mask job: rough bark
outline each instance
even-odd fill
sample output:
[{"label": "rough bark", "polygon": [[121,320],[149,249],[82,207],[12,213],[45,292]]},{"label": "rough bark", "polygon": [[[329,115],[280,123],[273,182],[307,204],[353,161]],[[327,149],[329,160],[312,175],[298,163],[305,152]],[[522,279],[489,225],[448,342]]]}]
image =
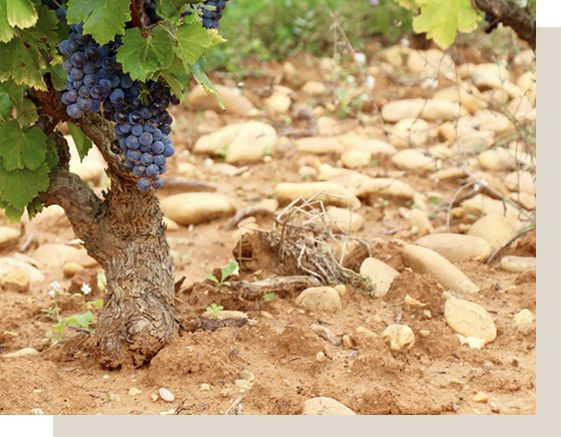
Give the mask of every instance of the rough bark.
[{"label": "rough bark", "polygon": [[[117,368],[131,364],[138,366],[150,360],[178,331],[179,324],[175,315],[174,298],[174,267],[165,236],[165,227],[158,200],[153,193],[140,193],[136,187],[136,179],[124,164],[124,159],[110,123],[97,114],[88,114],[78,121],[83,131],[96,145],[108,163],[107,173],[113,182],[110,188],[101,198],[79,177],[69,171],[69,159],[68,146],[63,136],[53,126],[53,117],[42,116],[37,125],[56,141],[60,162],[50,173],[51,182],[47,192],[41,194],[40,199],[45,206],[56,204],[64,209],[76,235],[83,241],[89,255],[96,259],[105,270],[107,285],[104,307],[97,322],[95,336],[101,364],[110,368]],[[53,99],[61,97],[55,93],[48,95]]]},{"label": "rough bark", "polygon": [[520,39],[527,41],[533,50],[536,51],[536,16],[528,7],[524,8],[519,7],[516,3],[510,2],[505,2],[501,0],[473,0],[478,9],[489,14],[500,21],[505,25],[511,27],[517,34]]}]

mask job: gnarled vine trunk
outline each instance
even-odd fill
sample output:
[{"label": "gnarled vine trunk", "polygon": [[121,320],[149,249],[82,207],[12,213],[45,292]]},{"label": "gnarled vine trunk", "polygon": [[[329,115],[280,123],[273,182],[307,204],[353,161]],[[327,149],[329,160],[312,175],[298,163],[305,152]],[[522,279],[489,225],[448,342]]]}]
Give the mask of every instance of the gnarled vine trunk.
[{"label": "gnarled vine trunk", "polygon": [[[96,145],[108,163],[107,173],[113,183],[108,191],[103,193],[103,198],[98,197],[84,181],[69,171],[69,157],[68,144],[59,131],[53,131],[55,120],[63,117],[53,117],[55,111],[60,116],[61,112],[54,108],[49,118],[43,115],[37,124],[55,141],[60,161],[50,174],[51,183],[46,193],[41,194],[40,199],[45,206],[56,204],[63,207],[76,235],[83,241],[89,255],[96,259],[105,270],[107,281],[105,303],[96,326],[95,338],[100,355],[100,362],[106,367],[117,368],[131,364],[138,366],[148,361],[177,333],[179,326],[174,307],[174,267],[165,236],[165,227],[158,200],[153,193],[140,193],[136,187],[136,179],[129,168],[124,165],[124,158],[113,132],[113,127],[98,114],[87,114],[78,121],[83,131]],[[49,98],[50,103],[58,96],[51,94]]]}]

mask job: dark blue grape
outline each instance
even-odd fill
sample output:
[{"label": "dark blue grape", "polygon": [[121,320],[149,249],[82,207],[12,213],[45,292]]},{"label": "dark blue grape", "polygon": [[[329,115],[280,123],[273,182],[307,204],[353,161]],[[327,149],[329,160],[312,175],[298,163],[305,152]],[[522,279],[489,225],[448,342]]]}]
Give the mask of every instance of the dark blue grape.
[{"label": "dark blue grape", "polygon": [[151,153],[146,152],[141,155],[140,160],[143,165],[148,166],[153,163],[153,157]]},{"label": "dark blue grape", "polygon": [[155,155],[162,154],[165,148],[165,145],[160,141],[154,141],[151,146],[152,146],[152,151]]},{"label": "dark blue grape", "polygon": [[137,165],[135,166],[134,167],[134,171],[135,175],[140,177],[145,175],[145,173],[146,167],[143,165]]},{"label": "dark blue grape", "polygon": [[152,187],[156,189],[160,189],[162,188],[164,184],[162,179],[158,177],[156,177],[156,178],[152,180]]},{"label": "dark blue grape", "polygon": [[143,126],[139,124],[138,125],[134,125],[131,130],[132,134],[138,137],[144,132]]},{"label": "dark blue grape", "polygon": [[133,124],[131,125],[136,125],[140,123],[142,121],[142,117],[141,116],[138,112],[134,111],[129,114],[129,123]]},{"label": "dark blue grape", "polygon": [[126,156],[130,161],[135,162],[139,161],[141,158],[142,154],[140,151],[135,149],[130,149],[132,150],[128,150]]},{"label": "dark blue grape", "polygon": [[140,142],[138,141],[138,137],[137,137],[133,135],[129,135],[126,139],[126,144],[129,149],[138,149],[140,146]]},{"label": "dark blue grape", "polygon": [[82,80],[83,80],[84,85],[90,88],[96,85],[97,84],[99,80],[97,75],[93,74],[86,74]]},{"label": "dark blue grape", "polygon": [[68,106],[67,105],[66,111],[69,116],[76,119],[80,118],[84,115],[84,111],[78,106],[79,105],[75,103]]},{"label": "dark blue grape", "polygon": [[151,178],[158,176],[160,173],[160,169],[157,165],[153,164],[150,164],[150,165],[146,167],[146,175],[149,177],[153,177]]},{"label": "dark blue grape", "polygon": [[151,145],[153,141],[153,137],[150,133],[146,132],[145,132],[140,135],[139,140],[141,144],[147,146]]},{"label": "dark blue grape", "polygon": [[150,179],[146,178],[147,177],[143,177],[138,180],[137,185],[138,190],[142,192],[146,192],[150,190],[151,184]]},{"label": "dark blue grape", "polygon": [[110,98],[111,102],[115,104],[119,104],[119,103],[123,102],[124,97],[124,93],[122,89],[118,88],[117,88],[115,89],[114,89],[109,98]]},{"label": "dark blue grape", "polygon": [[153,163],[156,165],[161,166],[165,164],[166,164],[167,158],[162,154],[156,154],[153,159]]},{"label": "dark blue grape", "polygon": [[163,154],[165,157],[171,157],[175,153],[175,149],[173,145],[169,144],[166,144],[164,149]]},{"label": "dark blue grape", "polygon": [[84,98],[80,97],[77,99],[77,103],[80,108],[81,109],[85,112],[90,110],[92,106],[92,100],[89,98]]}]

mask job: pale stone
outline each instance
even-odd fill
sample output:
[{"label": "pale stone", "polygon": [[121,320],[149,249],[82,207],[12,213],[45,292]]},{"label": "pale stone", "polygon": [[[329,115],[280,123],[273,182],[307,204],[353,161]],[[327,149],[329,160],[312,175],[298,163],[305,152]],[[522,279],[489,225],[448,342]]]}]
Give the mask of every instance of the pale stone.
[{"label": "pale stone", "polygon": [[532,323],[535,319],[534,315],[532,314],[530,310],[526,309],[521,310],[521,311],[514,315],[513,319],[512,319],[514,323],[519,324],[523,324]]},{"label": "pale stone", "polygon": [[[240,90],[217,84],[215,84],[215,88],[222,98],[227,113],[232,115],[247,116],[251,117],[257,115],[259,112],[247,97],[242,95]],[[189,94],[187,102],[194,110],[212,110],[218,113],[222,112],[218,102],[217,96],[213,95],[208,95],[201,85],[196,85]]]},{"label": "pale stone", "polygon": [[408,118],[422,118],[426,120],[434,120],[449,121],[464,115],[468,115],[468,110],[455,103],[443,100],[429,99],[403,99],[405,100],[392,101],[385,104],[381,110],[381,115],[385,122],[393,123]]},{"label": "pale stone", "polygon": [[301,178],[305,180],[309,179],[313,179],[317,177],[319,173],[318,172],[314,167],[307,166],[303,166],[299,168],[298,173],[300,177]]},{"label": "pale stone", "polygon": [[374,139],[369,139],[358,141],[353,147],[358,150],[362,150],[370,152],[371,156],[384,155],[392,155],[396,153],[397,149],[391,144],[385,141]]},{"label": "pale stone", "polygon": [[414,244],[420,246],[430,249],[440,254],[452,263],[456,263],[473,260],[484,261],[489,257],[492,252],[492,248],[489,242],[483,238],[469,235],[448,233],[427,235],[415,241]]},{"label": "pale stone", "polygon": [[287,61],[283,63],[283,73],[287,80],[292,81],[296,79],[298,75],[297,69],[296,68],[294,64],[288,61]]},{"label": "pale stone", "polygon": [[345,150],[341,155],[341,161],[346,168],[354,169],[368,166],[372,159],[372,153],[366,150],[357,149]]},{"label": "pale stone", "polygon": [[72,257],[69,261],[71,262],[75,262],[81,265],[86,268],[98,267],[99,263],[92,257],[88,254],[86,248],[82,248],[77,250],[77,251]]},{"label": "pale stone", "polygon": [[[515,128],[513,124],[506,115],[498,112],[486,109],[482,109],[475,112],[473,116],[477,123],[479,130],[483,131],[502,132]],[[502,148],[496,148],[500,150]]]},{"label": "pale stone", "polygon": [[503,66],[496,63],[483,63],[475,65],[472,74],[479,73],[487,73],[492,74],[496,76],[500,79],[507,80],[511,80],[511,74],[508,69]]},{"label": "pale stone", "polygon": [[[223,320],[230,319],[243,320],[247,320],[248,318],[246,314],[240,311],[224,310],[218,311],[218,319]],[[202,312],[201,319],[209,319],[215,315],[214,311],[208,311]]]},{"label": "pale stone", "polygon": [[292,103],[291,99],[286,93],[280,92],[274,92],[272,95],[264,100],[265,104],[272,113],[280,114],[284,114],[288,112]]},{"label": "pale stone", "polygon": [[461,203],[461,205],[464,209],[465,213],[471,215],[480,217],[484,215],[503,215],[506,208],[506,216],[512,223],[516,223],[520,215],[520,211],[511,205],[500,200],[493,199],[483,194],[479,194]]},{"label": "pale stone", "polygon": [[509,255],[502,258],[501,261],[501,268],[506,271],[514,273],[519,273],[537,268],[537,261],[536,257],[522,257]]},{"label": "pale stone", "polygon": [[391,160],[398,168],[406,170],[415,170],[434,171],[435,167],[434,159],[424,154],[416,149],[404,149],[392,156]]},{"label": "pale stone", "polygon": [[315,81],[308,81],[302,86],[301,90],[302,92],[314,95],[324,95],[327,90],[327,88],[325,84],[321,82]]},{"label": "pale stone", "polygon": [[0,357],[9,358],[15,358],[28,356],[32,356],[39,355],[39,353],[36,349],[32,348],[25,348],[16,352],[5,354],[0,355]]},{"label": "pale stone", "polygon": [[318,352],[318,354],[316,356],[316,361],[320,363],[321,363],[325,362],[326,358],[325,353],[323,352]]},{"label": "pale stone", "polygon": [[167,217],[164,217],[163,220],[164,225],[165,223],[166,228],[166,232],[174,232],[179,230],[180,228],[180,226],[176,222],[171,219]]},{"label": "pale stone", "polygon": [[[337,347],[342,346],[342,339],[339,337],[328,328],[322,325],[312,324],[309,329],[324,340],[332,344]],[[299,310],[303,313],[304,313],[304,310]]]},{"label": "pale stone", "polygon": [[255,380],[255,376],[253,373],[246,369],[244,369],[239,372],[240,379],[241,378],[244,380],[251,382]]},{"label": "pale stone", "polygon": [[262,200],[254,204],[253,207],[257,209],[265,209],[269,211],[274,212],[278,209],[279,205],[278,201],[275,199],[262,199]]},{"label": "pale stone", "polygon": [[196,192],[184,193],[170,196],[161,201],[161,208],[165,216],[173,220],[180,225],[186,225],[195,224],[210,220],[226,215],[230,215],[235,213],[237,209],[235,201],[230,197],[216,193]]},{"label": "pale stone", "polygon": [[358,197],[366,197],[371,193],[376,193],[384,195],[388,195],[406,199],[412,199],[416,193],[407,183],[397,179],[389,178],[371,178],[365,175],[356,174],[350,177],[345,184],[349,191]]},{"label": "pale stone", "polygon": [[507,187],[510,191],[517,192],[519,191],[533,195],[537,194],[536,193],[536,183],[535,178],[530,172],[526,171],[522,171],[516,172],[516,171],[507,175],[505,179],[505,183]]},{"label": "pale stone", "polygon": [[360,268],[359,273],[368,277],[374,288],[374,296],[380,298],[385,296],[389,290],[393,281],[400,273],[388,265],[378,259],[373,257],[369,257],[364,260]]},{"label": "pale stone", "polygon": [[[507,188],[505,184],[500,180],[494,176],[489,173],[482,171],[476,171],[474,175],[477,178],[482,180],[497,191],[504,196],[508,196],[510,193]],[[486,158],[488,161],[489,165],[495,165],[499,166],[501,163],[501,157],[498,155],[494,155]],[[490,191],[491,190],[484,189],[484,193],[496,199],[496,198],[501,198]],[[473,180],[471,176],[469,180]],[[493,164],[493,160],[495,161]]]},{"label": "pale stone", "polygon": [[447,100],[452,102],[461,103],[468,111],[472,113],[478,110],[486,108],[488,104],[482,97],[480,91],[469,82],[463,82],[458,85],[440,89],[434,93],[433,98],[439,100]]},{"label": "pale stone", "polygon": [[313,287],[305,290],[296,298],[295,303],[298,306],[311,311],[323,311],[333,313],[340,311],[342,306],[340,297],[336,290],[331,287]]},{"label": "pale stone", "polygon": [[232,124],[214,132],[201,136],[196,142],[193,148],[193,153],[215,154],[219,151],[225,150],[234,140],[238,135],[245,124]]},{"label": "pale stone", "polygon": [[[0,275],[4,272],[13,268],[21,268],[25,269],[29,272],[30,282],[33,285],[44,281],[44,274],[35,267],[28,262],[23,260],[9,257],[0,258]],[[28,259],[33,263],[36,261],[31,258]]]},{"label": "pale stone", "polygon": [[506,105],[510,99],[510,97],[506,91],[499,89],[492,88],[488,90],[481,93],[482,98],[492,107],[502,107],[502,105]]},{"label": "pale stone", "polygon": [[36,216],[31,223],[34,229],[40,230],[44,232],[52,232],[54,229],[71,228],[71,225],[69,221],[66,216],[63,208],[57,205],[52,205],[48,207],[43,209],[43,211]]},{"label": "pale stone", "polygon": [[349,209],[340,208],[333,206],[328,206],[325,211],[333,221],[329,224],[333,233],[345,233],[349,234],[361,230],[364,225],[365,220],[363,216],[358,213],[350,211]]},{"label": "pale stone", "polygon": [[319,397],[315,398],[309,399],[304,402],[302,415],[357,415],[353,411],[344,405],[337,401],[331,398],[325,397]]},{"label": "pale stone", "polygon": [[472,337],[484,340],[486,343],[494,341],[497,333],[495,324],[489,313],[482,307],[476,303],[461,299],[451,298],[445,301],[444,313],[447,324],[455,331],[465,337]]},{"label": "pale stone", "polygon": [[536,114],[534,102],[527,96],[513,98],[507,105],[507,109],[517,120],[522,121],[526,120],[533,121],[535,120]]},{"label": "pale stone", "polygon": [[102,181],[105,174],[105,169],[104,165],[94,161],[88,161],[84,160],[83,162],[70,162],[70,171],[78,175],[84,182],[90,182],[97,187]]},{"label": "pale stone", "polygon": [[16,243],[18,239],[21,235],[20,231],[16,229],[8,227],[0,226],[0,249],[2,249],[10,247]]},{"label": "pale stone", "polygon": [[496,171],[509,170],[516,169],[517,161],[514,155],[509,151],[503,148],[495,148],[481,153],[478,158],[479,162],[481,166],[489,170]]},{"label": "pale stone", "polygon": [[516,83],[521,90],[525,92],[528,97],[534,99],[536,95],[536,73],[532,71],[528,71],[519,76]]},{"label": "pale stone", "polygon": [[405,348],[409,350],[414,346],[415,342],[415,338],[414,334],[412,330],[409,326],[405,325],[394,324],[389,326],[384,330],[382,334],[382,338],[385,343],[389,343],[391,351],[399,351]]},{"label": "pale stone", "polygon": [[509,197],[515,202],[522,206],[525,210],[534,210],[537,205],[537,200],[535,195],[530,194],[521,192],[522,193],[510,193]]},{"label": "pale stone", "polygon": [[387,130],[390,132],[389,139],[392,144],[397,147],[407,147],[411,144],[419,146],[427,143],[429,139],[429,131],[430,125],[424,120],[416,118],[407,118],[400,120]]},{"label": "pale stone", "polygon": [[278,138],[276,131],[270,124],[257,121],[251,121],[243,125],[238,134],[228,148],[225,159],[227,163],[233,163],[243,161],[259,160],[268,152],[274,151]]},{"label": "pale stone", "polygon": [[309,153],[321,155],[322,154],[329,154],[334,153],[339,154],[343,152],[345,147],[336,139],[328,137],[309,137],[296,140],[294,146],[297,151],[304,153]]},{"label": "pale stone", "polygon": [[159,395],[161,399],[167,402],[172,402],[175,400],[175,396],[168,390],[164,388],[160,388],[158,392]]},{"label": "pale stone", "polygon": [[78,249],[64,244],[48,243],[40,246],[36,249],[32,256],[38,262],[47,267],[62,267],[65,262],[71,261],[78,251]]},{"label": "pale stone", "polygon": [[487,403],[488,401],[488,396],[486,393],[482,392],[478,392],[473,398],[474,403],[475,402],[482,403]]},{"label": "pale stone", "polygon": [[357,327],[356,332],[358,334],[363,334],[368,337],[373,338],[377,338],[378,336],[371,330],[365,327],[359,326],[361,327]]},{"label": "pale stone", "polygon": [[74,262],[66,262],[63,266],[63,273],[65,277],[69,278],[73,277],[76,273],[84,268],[81,264]]},{"label": "pale stone", "polygon": [[385,60],[395,67],[400,67],[404,64],[404,60],[406,60],[413,50],[408,47],[404,47],[400,45],[393,45],[386,50],[384,54]]},{"label": "pale stone", "polygon": [[449,143],[441,143],[443,144],[438,144],[429,148],[429,152],[434,156],[438,158],[451,158],[455,155],[454,154],[453,150],[449,147]]},{"label": "pale stone", "polygon": [[490,214],[476,221],[471,227],[468,233],[469,235],[483,238],[489,242],[489,243],[494,251],[515,235],[516,231],[510,220],[502,215],[496,214]]},{"label": "pale stone", "polygon": [[430,49],[426,51],[416,50],[410,50],[406,65],[411,71],[416,73],[421,77],[436,77],[441,74],[448,78],[455,78],[455,64],[451,56],[437,49]]},{"label": "pale stone", "polygon": [[316,122],[319,136],[340,136],[350,132],[355,129],[359,127],[358,121],[352,119],[340,120],[336,120],[327,116],[323,116],[316,120]]},{"label": "pale stone", "polygon": [[288,203],[300,197],[307,200],[312,198],[323,201],[324,205],[332,205],[342,207],[349,207],[353,209],[358,209],[361,205],[360,200],[347,189],[340,185],[330,182],[309,182],[300,184],[292,183],[285,183],[277,184],[275,188],[275,195],[280,203]]},{"label": "pale stone", "polygon": [[319,173],[318,176],[318,180],[322,181],[337,180],[342,178],[344,179],[354,175],[357,175],[358,173],[352,170],[343,168],[334,168],[327,164],[321,164],[318,169]]},{"label": "pale stone", "polygon": [[30,287],[30,275],[27,269],[20,267],[16,267],[0,273],[0,288],[5,291],[10,291],[22,293],[28,292]]},{"label": "pale stone", "polygon": [[534,50],[530,48],[522,51],[514,56],[513,61],[513,65],[518,66],[523,66],[527,68],[531,68],[535,66],[536,54]]},{"label": "pale stone", "polygon": [[433,233],[435,230],[431,222],[426,213],[418,209],[413,209],[410,214],[409,218],[409,222],[412,228],[417,228],[419,233]]},{"label": "pale stone", "polygon": [[356,131],[353,131],[332,137],[340,142],[346,149],[359,148],[356,146],[360,143],[368,140],[368,136],[366,136],[362,133]]},{"label": "pale stone", "polygon": [[462,271],[441,255],[430,249],[412,244],[404,247],[402,255],[406,265],[412,268],[412,270],[418,273],[423,273],[432,274],[439,283],[444,287],[458,292],[471,293],[475,293],[479,291],[479,287],[472,282]]}]

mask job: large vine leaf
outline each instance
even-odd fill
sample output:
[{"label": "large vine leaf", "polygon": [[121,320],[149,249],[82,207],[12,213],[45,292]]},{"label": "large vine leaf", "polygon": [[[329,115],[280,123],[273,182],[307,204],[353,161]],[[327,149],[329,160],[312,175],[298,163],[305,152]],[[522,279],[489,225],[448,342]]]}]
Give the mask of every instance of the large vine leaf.
[{"label": "large vine leaf", "polygon": [[224,107],[223,101],[219,93],[204,72],[205,60],[201,58],[194,65],[190,65],[190,69],[195,79],[202,85],[205,92],[210,95],[214,94],[217,98],[221,109],[225,110],[225,105]]},{"label": "large vine leaf", "polygon": [[27,168],[31,170],[37,170],[45,160],[47,149],[46,145],[47,137],[38,127],[33,127],[25,132],[21,128],[18,121],[12,120],[0,125],[0,137],[2,140],[0,143],[0,157],[3,158],[3,169],[9,172],[19,169]]},{"label": "large vine leaf", "polygon": [[416,0],[416,4],[421,8],[421,14],[417,16],[413,19],[413,30],[417,33],[427,32],[427,38],[432,38],[442,49],[446,49],[453,43],[458,30],[464,32],[471,32],[477,27],[477,23],[482,19],[477,10],[473,8],[471,0]]},{"label": "large vine leaf", "polygon": [[92,146],[92,143],[83,132],[80,127],[77,126],[71,122],[67,121],[67,125],[69,129],[71,135],[73,139],[81,161],[87,155]]},{"label": "large vine leaf", "polygon": [[174,56],[173,62],[169,68],[165,70],[160,72],[160,77],[164,79],[170,87],[172,94],[179,98],[181,101],[183,98],[183,89],[188,88],[190,84],[189,81],[189,70],[185,71],[184,65],[182,61],[178,56]]},{"label": "large vine leaf", "polygon": [[0,42],[8,42],[12,39],[15,34],[13,27],[9,24],[7,14],[6,8],[6,4],[7,0],[0,0]]},{"label": "large vine leaf", "polygon": [[416,0],[394,0],[406,9],[409,10],[413,9],[417,6],[416,4]]},{"label": "large vine leaf", "polygon": [[0,185],[2,188],[1,199],[9,204],[13,207],[18,209],[22,209],[26,207],[32,199],[36,197],[39,193],[48,189],[49,185],[49,169],[47,163],[45,162],[34,171],[27,168],[11,171],[5,171],[4,166],[0,164]]},{"label": "large vine leaf", "polygon": [[8,43],[0,43],[0,83],[10,79],[19,85],[26,85],[40,89],[46,90],[46,88],[41,71],[52,63],[58,63],[60,58],[54,46],[50,46],[49,42],[57,41],[57,21],[53,11],[42,5],[39,9],[39,19],[34,27],[23,29],[15,29],[14,37]]},{"label": "large vine leaf", "polygon": [[67,7],[67,21],[71,24],[77,24],[84,20],[84,25],[83,32],[92,36],[96,42],[102,45],[113,39],[115,35],[123,35],[126,22],[130,21],[131,15],[129,8],[130,0],[69,0]]},{"label": "large vine leaf", "polygon": [[8,93],[7,93],[0,91],[0,118],[2,118],[8,115],[11,111],[13,107],[13,103]]},{"label": "large vine leaf", "polygon": [[6,6],[7,22],[13,27],[18,27],[22,29],[28,28],[34,26],[38,19],[38,14],[33,3],[29,0],[8,0]]},{"label": "large vine leaf", "polygon": [[189,64],[194,64],[212,43],[209,33],[204,29],[201,23],[193,22],[179,28],[176,38],[177,38],[177,44],[175,48],[176,53],[181,57],[185,65],[185,69],[189,70]]},{"label": "large vine leaf", "polygon": [[163,29],[157,29],[145,39],[138,28],[133,28],[126,31],[126,36],[122,39],[123,45],[117,50],[117,60],[123,64],[124,71],[128,73],[133,80],[139,80],[144,82],[149,74],[161,69],[166,69],[170,67],[173,61],[174,57],[171,36]]}]

